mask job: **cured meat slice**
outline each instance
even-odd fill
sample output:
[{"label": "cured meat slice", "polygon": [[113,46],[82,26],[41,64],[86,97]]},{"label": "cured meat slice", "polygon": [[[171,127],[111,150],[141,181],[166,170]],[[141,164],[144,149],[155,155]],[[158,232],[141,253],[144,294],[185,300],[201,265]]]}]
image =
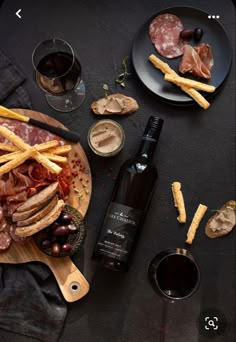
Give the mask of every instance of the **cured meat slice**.
[{"label": "cured meat slice", "polygon": [[211,71],[214,65],[214,61],[210,45],[208,44],[203,43],[199,45],[194,47],[194,49],[198,54],[201,60],[210,71]]},{"label": "cured meat slice", "polygon": [[11,238],[11,237],[8,232],[4,231],[1,231],[0,234],[0,252],[4,251],[10,247],[12,239]]},{"label": "cured meat slice", "polygon": [[10,227],[10,235],[13,241],[14,241],[18,243],[22,243],[22,244],[32,239],[29,237],[20,237],[15,234],[16,229],[16,225],[12,224]]},{"label": "cured meat slice", "polygon": [[213,66],[213,64],[214,64],[210,46],[207,44],[201,44],[201,45],[197,47],[193,47],[189,45],[185,45],[184,48],[184,54],[182,58],[182,60],[179,66],[179,71],[183,74],[187,72],[191,73],[196,76],[204,78],[209,79],[211,78],[211,74],[210,70]]},{"label": "cured meat slice", "polygon": [[[30,145],[38,144],[46,142],[52,140],[58,140],[62,146],[66,142],[61,138],[43,129],[21,122],[13,120],[6,119],[4,118],[0,118],[0,124],[5,127],[9,129],[14,133],[19,136],[27,143]],[[3,143],[10,143],[8,140],[0,135],[0,142]]]},{"label": "cured meat slice", "polygon": [[180,33],[183,29],[183,25],[180,19],[175,15],[167,13],[158,16],[152,21],[149,27],[149,34],[152,41],[158,53],[167,58],[174,58],[183,55],[183,47],[187,43],[180,38]]},{"label": "cured meat slice", "polygon": [[3,217],[3,209],[0,205],[0,223]]},{"label": "cured meat slice", "polygon": [[7,224],[4,218],[3,217],[0,221],[0,232],[3,231],[5,231],[7,227]]}]

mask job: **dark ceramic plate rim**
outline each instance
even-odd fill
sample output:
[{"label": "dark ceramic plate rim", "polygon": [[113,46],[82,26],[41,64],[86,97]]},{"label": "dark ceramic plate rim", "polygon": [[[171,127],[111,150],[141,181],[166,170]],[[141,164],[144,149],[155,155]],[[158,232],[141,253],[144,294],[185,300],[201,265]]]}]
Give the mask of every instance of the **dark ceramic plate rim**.
[{"label": "dark ceramic plate rim", "polygon": [[[232,60],[232,49],[228,35],[223,26],[219,21],[212,19],[208,19],[208,14],[204,11],[198,8],[185,6],[181,7],[177,6],[167,8],[160,11],[148,19],[137,32],[134,39],[132,49],[132,60],[135,71],[139,79],[147,89],[163,101],[169,103],[176,105],[192,105],[196,103],[177,87],[172,84],[167,85],[173,93],[173,97],[167,94],[162,95],[159,90],[155,91],[152,87],[152,82],[146,81],[143,76],[144,73],[151,73],[155,76],[157,81],[163,78],[163,74],[158,70],[154,68],[148,60],[148,56],[152,53],[156,54],[161,59],[169,64],[177,72],[177,68],[172,66],[176,60],[179,63],[181,57],[173,59],[167,59],[160,55],[159,55],[149,37],[148,28],[152,20],[157,16],[164,13],[170,13],[178,15],[184,24],[186,14],[184,14],[182,19],[181,14],[175,12],[184,11],[190,13],[192,16],[195,12],[199,16],[206,16],[204,23],[208,20],[214,20],[214,26],[216,26],[221,35],[225,36],[224,44],[227,48],[227,66],[224,65],[223,76],[218,82],[213,82],[216,86],[216,90],[213,94],[205,93],[201,93],[208,99],[215,95],[220,89],[227,77],[231,68]],[[139,62],[137,60],[137,55],[139,48],[138,49],[140,37],[146,34],[147,35],[150,49],[150,51],[146,53],[144,59],[147,64],[140,68]],[[199,43],[190,40],[190,45],[197,45],[203,42],[208,43],[211,45],[209,41],[204,41],[203,37]],[[226,60],[225,51],[223,51],[220,59]],[[208,81],[212,85],[211,80],[214,79],[214,66],[212,72],[212,79]],[[150,72],[150,65],[154,69]],[[186,75],[186,77],[191,78],[190,74]],[[200,21],[198,27],[202,27]],[[202,82],[208,83],[208,82],[201,79]],[[189,26],[184,28],[190,28]],[[220,46],[220,41],[218,45]],[[193,76],[192,78],[196,80]]]}]

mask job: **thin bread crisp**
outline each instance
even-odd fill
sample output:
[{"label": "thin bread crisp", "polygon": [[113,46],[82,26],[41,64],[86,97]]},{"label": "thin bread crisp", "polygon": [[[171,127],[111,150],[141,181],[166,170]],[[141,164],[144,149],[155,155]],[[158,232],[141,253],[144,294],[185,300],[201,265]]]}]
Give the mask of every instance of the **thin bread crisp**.
[{"label": "thin bread crisp", "polygon": [[17,221],[17,225],[18,227],[25,226],[29,225],[38,221],[43,218],[46,214],[50,212],[56,205],[58,201],[58,197],[56,194],[47,204],[33,215],[28,218],[23,220]]},{"label": "thin bread crisp", "polygon": [[55,221],[59,217],[64,206],[64,201],[60,199],[51,211],[45,215],[42,219],[33,224],[27,226],[19,227],[16,229],[15,234],[20,237],[24,237],[31,236],[41,230],[47,227]]},{"label": "thin bread crisp", "polygon": [[32,208],[37,207],[42,204],[45,203],[51,198],[55,195],[58,190],[58,182],[54,182],[47,187],[42,190],[34,195],[28,198],[22,205],[17,208],[17,212],[21,212],[32,209]]}]

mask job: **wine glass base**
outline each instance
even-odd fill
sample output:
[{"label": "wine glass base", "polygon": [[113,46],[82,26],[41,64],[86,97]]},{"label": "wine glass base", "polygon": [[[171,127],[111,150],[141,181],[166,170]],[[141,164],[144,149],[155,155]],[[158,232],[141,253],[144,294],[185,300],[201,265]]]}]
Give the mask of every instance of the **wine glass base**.
[{"label": "wine glass base", "polygon": [[77,88],[67,92],[66,94],[59,96],[55,96],[50,94],[46,94],[46,98],[48,103],[51,107],[57,111],[62,112],[70,112],[80,107],[82,104],[85,98],[85,85],[82,79],[77,87]]}]

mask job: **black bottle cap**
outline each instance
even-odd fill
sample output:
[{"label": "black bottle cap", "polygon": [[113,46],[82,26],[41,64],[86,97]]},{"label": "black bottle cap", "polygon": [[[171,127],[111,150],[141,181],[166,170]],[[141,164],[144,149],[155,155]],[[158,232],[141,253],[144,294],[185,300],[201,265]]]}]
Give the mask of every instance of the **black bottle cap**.
[{"label": "black bottle cap", "polygon": [[151,139],[158,140],[159,137],[161,132],[164,121],[164,120],[156,116],[150,116],[150,117],[148,121],[147,125],[144,132],[144,138],[146,138],[146,137]]}]

